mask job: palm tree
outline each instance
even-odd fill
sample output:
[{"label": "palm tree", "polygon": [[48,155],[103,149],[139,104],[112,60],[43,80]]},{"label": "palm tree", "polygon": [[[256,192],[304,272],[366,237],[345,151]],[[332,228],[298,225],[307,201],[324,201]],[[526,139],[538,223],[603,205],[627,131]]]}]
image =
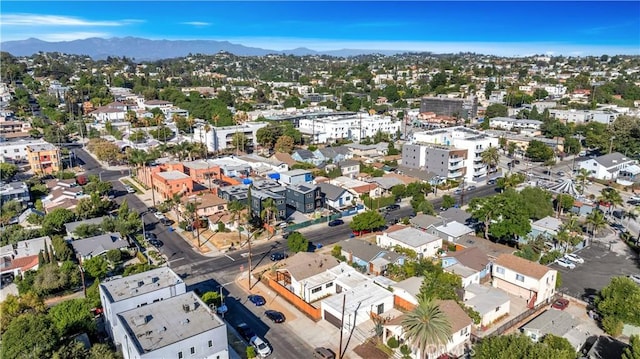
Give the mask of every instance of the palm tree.
[{"label": "palm tree", "polygon": [[499,151],[497,147],[489,147],[481,153],[481,157],[482,161],[487,167],[487,172],[489,172],[489,168],[492,168],[497,166],[498,165],[500,156]]},{"label": "palm tree", "polygon": [[239,238],[239,244],[242,240],[241,235],[241,230],[240,232],[241,223],[243,219],[243,211],[247,208],[245,207],[247,206],[240,202],[236,201],[231,201],[228,206],[228,209],[232,216],[232,221],[237,221],[237,225]]},{"label": "palm tree", "polygon": [[607,222],[604,216],[603,212],[602,212],[598,210],[594,210],[587,216],[586,221],[586,223],[591,225],[592,227],[592,237],[602,228],[606,226]]},{"label": "palm tree", "polygon": [[589,171],[583,168],[582,167],[576,176],[576,180],[577,180],[581,183],[580,192],[582,194],[584,194],[585,184],[590,175]]},{"label": "palm tree", "polygon": [[598,198],[598,201],[603,202],[608,204],[609,208],[609,213],[612,212],[616,205],[623,205],[623,200],[620,194],[616,189],[609,187],[606,188],[602,189],[601,194]]},{"label": "palm tree", "polygon": [[264,222],[268,224],[269,225],[271,225],[272,221],[275,217],[275,215],[277,212],[277,207],[274,200],[272,198],[268,198],[261,204],[263,205],[263,209],[261,213],[260,214]]},{"label": "palm tree", "polygon": [[406,313],[401,323],[404,334],[407,340],[414,346],[418,347],[421,358],[427,358],[427,351],[432,352],[433,347],[437,347],[444,346],[452,338],[452,329],[449,320],[436,303],[430,300],[420,301],[418,305],[411,311]]}]

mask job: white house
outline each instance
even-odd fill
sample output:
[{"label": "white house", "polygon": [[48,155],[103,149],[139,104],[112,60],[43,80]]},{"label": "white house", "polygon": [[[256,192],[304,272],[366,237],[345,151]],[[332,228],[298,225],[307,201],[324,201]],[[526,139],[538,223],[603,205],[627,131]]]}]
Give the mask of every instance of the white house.
[{"label": "white house", "polygon": [[325,201],[326,205],[330,207],[338,210],[353,205],[354,195],[350,192],[343,188],[328,183],[323,182],[317,184],[320,188],[325,197]]},{"label": "white house", "polygon": [[372,137],[378,132],[380,132],[393,135],[401,130],[401,122],[393,120],[390,116],[370,115],[367,113],[360,113],[353,115],[330,116],[321,118],[307,118],[299,120],[299,130],[304,133],[312,134],[314,143],[318,143],[321,138],[326,141],[342,139],[349,139],[355,141],[359,141],[364,138],[368,137]]},{"label": "white house", "polygon": [[167,267],[162,267],[145,272],[136,274],[126,277],[113,277],[105,279],[99,286],[100,298],[104,310],[105,326],[109,335],[113,339],[114,331],[118,329],[117,314],[125,311],[186,293],[186,286],[184,282],[177,274]]},{"label": "white house", "polygon": [[118,323],[114,333],[114,343],[121,346],[123,357],[127,359],[160,358],[192,358],[229,359],[226,324],[193,292],[189,292],[118,313],[116,318]]},{"label": "white house", "polygon": [[442,269],[447,272],[456,275],[461,278],[462,285],[463,289],[472,284],[480,284],[480,271],[466,266],[460,263],[456,263],[448,266]]},{"label": "white house", "polygon": [[309,183],[313,181],[313,176],[311,171],[300,169],[296,169],[288,171],[281,172],[279,182],[283,185],[292,185]]},{"label": "white house", "polygon": [[3,277],[11,275],[15,278],[23,275],[23,273],[29,270],[37,270],[39,267],[39,253],[47,248],[52,249],[51,237],[47,236],[21,241],[14,244],[10,244],[0,247],[0,273]]},{"label": "white house", "polygon": [[[438,358],[444,353],[452,354],[456,357],[462,356],[466,346],[470,346],[470,340],[471,328],[473,321],[455,301],[451,300],[438,301],[439,308],[446,316],[449,320],[451,326],[452,336],[449,342],[445,346],[429,347],[426,354],[420,353],[420,349],[415,346],[410,346],[412,353],[410,354],[412,359],[424,359],[422,358],[433,359]],[[405,315],[401,315],[384,324],[383,337],[384,343],[391,337],[395,337],[400,340],[406,340],[402,324]]]},{"label": "white house", "polygon": [[546,334],[550,334],[567,339],[576,351],[580,350],[590,335],[588,328],[584,327],[580,321],[564,310],[549,309],[522,326],[520,329],[524,335],[537,342],[542,340]]},{"label": "white house", "polygon": [[516,129],[527,129],[540,130],[541,126],[543,122],[538,120],[523,119],[519,119],[504,117],[495,117],[490,119],[490,127],[493,128],[502,129],[510,131]]},{"label": "white house", "polygon": [[27,146],[49,145],[49,143],[41,139],[21,139],[13,141],[4,141],[0,142],[0,162],[10,161],[9,162],[22,160],[26,161],[28,156],[27,151]]},{"label": "white house", "polygon": [[333,256],[306,252],[300,252],[285,260],[285,266],[278,271],[278,277],[283,279],[286,287],[293,293],[307,302],[312,302],[320,298],[333,293],[336,291],[333,287],[333,282],[337,276],[326,271],[340,264]]},{"label": "white house", "polygon": [[415,251],[418,256],[426,258],[437,256],[438,251],[442,248],[443,243],[442,239],[414,228],[410,227],[391,232],[383,232],[383,234],[376,236],[376,243],[383,248],[398,246]]},{"label": "white house", "polygon": [[590,159],[580,162],[579,167],[586,170],[594,177],[601,180],[607,180],[616,179],[620,171],[635,164],[635,160],[629,158],[618,152],[615,152],[592,159]]},{"label": "white house", "polygon": [[550,299],[555,293],[555,288],[557,276],[557,271],[545,266],[516,256],[511,254],[500,254],[495,261],[492,268],[493,286],[504,290],[509,293],[520,297],[526,299],[529,307],[533,307]]},{"label": "white house", "polygon": [[510,308],[510,298],[507,293],[500,289],[478,284],[469,284],[465,289],[463,301],[465,305],[474,309],[481,316],[481,326],[487,326],[499,319],[509,314]]}]

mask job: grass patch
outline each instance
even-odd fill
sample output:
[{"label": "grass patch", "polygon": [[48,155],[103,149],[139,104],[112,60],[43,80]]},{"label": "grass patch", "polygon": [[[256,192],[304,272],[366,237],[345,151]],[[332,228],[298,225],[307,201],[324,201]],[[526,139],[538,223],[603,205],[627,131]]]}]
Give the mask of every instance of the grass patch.
[{"label": "grass patch", "polygon": [[131,179],[135,182],[137,186],[141,187],[146,190],[149,190],[150,188],[141,182],[135,177],[132,176]]},{"label": "grass patch", "polygon": [[125,180],[121,180],[122,183],[129,186],[135,190],[136,192],[136,194],[142,194],[143,192],[139,189],[137,185],[134,185],[131,181]]},{"label": "grass patch", "polygon": [[391,357],[394,353],[393,349],[392,349],[383,343],[379,341],[375,344],[375,347]]}]

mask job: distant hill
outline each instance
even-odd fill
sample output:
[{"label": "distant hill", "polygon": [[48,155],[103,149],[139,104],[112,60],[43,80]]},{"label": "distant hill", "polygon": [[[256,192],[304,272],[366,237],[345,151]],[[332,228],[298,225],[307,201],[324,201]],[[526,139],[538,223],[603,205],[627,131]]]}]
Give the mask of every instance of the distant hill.
[{"label": "distant hill", "polygon": [[140,61],[182,57],[190,54],[213,54],[223,51],[240,56],[261,56],[269,54],[289,54],[298,56],[311,55],[327,55],[343,57],[377,53],[387,55],[405,52],[400,50],[392,51],[344,49],[320,52],[305,48],[297,48],[290,50],[279,51],[245,46],[224,41],[206,40],[152,40],[134,37],[106,39],[100,38],[91,38],[79,40],[56,42],[48,42],[33,38],[16,41],[5,41],[0,43],[0,49],[16,56],[28,56],[41,52],[57,52],[80,55],[87,55],[95,60],[104,59],[109,56],[116,57],[121,57],[125,56]]}]

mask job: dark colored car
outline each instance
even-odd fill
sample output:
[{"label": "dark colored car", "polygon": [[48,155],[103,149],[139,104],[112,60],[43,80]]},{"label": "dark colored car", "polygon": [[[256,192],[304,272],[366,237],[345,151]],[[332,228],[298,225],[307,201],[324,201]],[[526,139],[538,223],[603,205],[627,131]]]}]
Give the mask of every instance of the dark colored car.
[{"label": "dark colored car", "polygon": [[388,212],[390,211],[394,211],[399,209],[400,207],[401,206],[397,204],[394,204],[387,206],[385,210]]},{"label": "dark colored car", "polygon": [[496,179],[491,179],[487,181],[488,186],[489,185],[493,185],[496,184],[497,180],[496,182]]},{"label": "dark colored car", "polygon": [[277,311],[271,310],[267,310],[266,312],[265,310],[265,315],[272,321],[275,323],[281,323],[285,321],[285,317],[283,313]]},{"label": "dark colored car", "polygon": [[552,308],[563,310],[567,308],[569,304],[569,300],[562,298],[561,298],[557,300],[552,304]]},{"label": "dark colored car", "polygon": [[282,260],[288,257],[286,254],[279,252],[271,254],[270,259],[273,261],[277,261]]},{"label": "dark colored car", "polygon": [[241,323],[235,328],[242,337],[244,340],[248,341],[253,337],[256,335],[252,329],[245,323]]},{"label": "dark colored car", "polygon": [[335,359],[336,357],[334,352],[329,349],[322,347],[318,347],[314,349],[313,358],[316,359]]},{"label": "dark colored car", "polygon": [[265,298],[259,295],[249,295],[248,298],[248,300],[254,304],[256,306],[263,306],[266,302]]},{"label": "dark colored car", "polygon": [[157,239],[157,238],[156,234],[149,232],[145,232],[145,238],[146,240],[150,240]]},{"label": "dark colored car", "polygon": [[163,242],[157,239],[151,239],[147,241],[152,245],[157,248],[159,248],[163,246]]},{"label": "dark colored car", "polygon": [[332,227],[344,224],[344,221],[340,219],[336,219],[331,221],[328,223],[328,226]]}]

